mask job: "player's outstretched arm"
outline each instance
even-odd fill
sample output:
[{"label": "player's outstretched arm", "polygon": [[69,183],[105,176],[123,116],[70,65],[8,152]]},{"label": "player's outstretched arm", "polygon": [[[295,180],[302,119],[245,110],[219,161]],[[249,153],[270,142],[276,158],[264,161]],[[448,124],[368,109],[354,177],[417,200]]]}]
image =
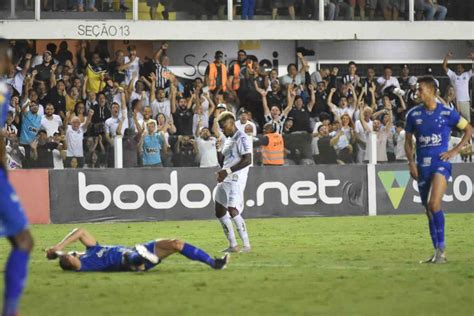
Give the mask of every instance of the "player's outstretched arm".
[{"label": "player's outstretched arm", "polygon": [[46,250],[46,254],[49,259],[54,259],[57,255],[55,253],[62,250],[70,244],[76,242],[78,239],[84,246],[89,247],[95,246],[97,243],[96,239],[86,230],[81,228],[77,228],[72,231],[60,242],[56,245],[47,249]]}]

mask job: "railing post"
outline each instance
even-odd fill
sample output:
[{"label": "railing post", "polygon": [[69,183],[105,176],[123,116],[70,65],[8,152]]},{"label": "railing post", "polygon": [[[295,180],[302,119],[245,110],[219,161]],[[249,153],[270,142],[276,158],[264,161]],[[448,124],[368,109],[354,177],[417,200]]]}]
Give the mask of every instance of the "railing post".
[{"label": "railing post", "polygon": [[123,168],[123,153],[122,140],[122,136],[120,135],[116,135],[114,139],[114,164],[115,168]]},{"label": "railing post", "polygon": [[228,21],[232,21],[233,19],[233,0],[227,0],[227,19]]},{"label": "railing post", "polygon": [[11,19],[15,19],[16,17],[16,5],[15,1],[17,0],[11,0],[11,9],[10,7],[11,11],[10,16]]},{"label": "railing post", "polygon": [[412,22],[415,20],[415,12],[414,7],[415,3],[413,2],[416,0],[409,0],[409,21]]},{"label": "railing post", "polygon": [[324,0],[319,0],[319,21],[324,21]]},{"label": "railing post", "polygon": [[374,132],[370,132],[368,142],[369,140],[370,144],[368,147],[369,152],[368,155],[369,160],[369,164],[377,164],[377,134]]},{"label": "railing post", "polygon": [[38,21],[39,21],[41,17],[40,18],[41,12],[41,0],[35,0],[35,9],[34,7],[35,13],[35,20]]},{"label": "railing post", "polygon": [[139,1],[137,0],[133,0],[132,5],[132,15],[133,21],[138,21],[139,15],[138,17],[138,13]]}]

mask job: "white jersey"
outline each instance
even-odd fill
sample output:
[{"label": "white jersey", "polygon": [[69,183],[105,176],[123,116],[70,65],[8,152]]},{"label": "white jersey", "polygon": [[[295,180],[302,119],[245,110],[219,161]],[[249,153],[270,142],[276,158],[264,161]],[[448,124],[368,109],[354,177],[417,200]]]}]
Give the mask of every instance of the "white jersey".
[{"label": "white jersey", "polygon": [[[250,143],[249,139],[246,134],[239,130],[238,129],[233,136],[226,139],[224,144],[222,148],[222,153],[224,156],[224,163],[223,167],[224,169],[233,167],[235,165],[241,160],[243,155],[248,154],[252,154],[252,147]],[[248,175],[249,167],[246,167],[229,175],[224,181],[232,181],[233,179],[237,179],[240,181],[246,180]]]}]

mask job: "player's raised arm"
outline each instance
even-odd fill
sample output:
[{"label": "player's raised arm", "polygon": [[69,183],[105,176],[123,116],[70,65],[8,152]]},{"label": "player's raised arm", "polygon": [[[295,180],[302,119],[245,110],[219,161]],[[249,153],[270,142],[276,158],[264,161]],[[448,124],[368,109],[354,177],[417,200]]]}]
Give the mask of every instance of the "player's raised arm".
[{"label": "player's raised arm", "polygon": [[84,246],[89,247],[94,247],[97,243],[96,239],[86,230],[81,228],[77,228],[72,231],[60,242],[56,245],[47,249],[46,250],[46,255],[48,259],[54,259],[58,257],[57,252],[62,250],[70,244],[79,240]]}]

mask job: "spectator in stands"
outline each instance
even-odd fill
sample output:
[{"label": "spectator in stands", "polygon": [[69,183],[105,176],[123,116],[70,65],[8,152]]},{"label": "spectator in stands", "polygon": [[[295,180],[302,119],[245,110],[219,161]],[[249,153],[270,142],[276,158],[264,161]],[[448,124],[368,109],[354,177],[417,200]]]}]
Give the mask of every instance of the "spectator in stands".
[{"label": "spectator in stands", "polygon": [[216,94],[217,90],[227,91],[227,84],[228,80],[227,75],[228,75],[226,65],[223,63],[224,59],[224,55],[222,51],[215,51],[215,58],[214,62],[209,64],[205,72],[205,81],[207,86],[212,94]]},{"label": "spectator in stands", "polygon": [[81,123],[84,123],[86,119],[87,115],[86,114],[86,110],[84,102],[80,101],[76,103],[73,113],[75,117],[79,117]]},{"label": "spectator in stands", "polygon": [[[66,163],[66,167],[70,168],[74,168],[75,163],[79,168],[82,168],[84,164],[84,156],[83,143],[84,135],[91,121],[94,114],[94,110],[90,109],[88,115],[87,120],[82,125],[78,117],[74,117],[71,121],[70,125],[67,124],[71,115],[70,111],[66,115],[66,119],[64,125],[66,128],[66,140],[67,146]],[[75,162],[72,162],[74,158]]]},{"label": "spectator in stands", "polygon": [[6,136],[7,138],[12,137],[18,137],[18,130],[14,123],[14,120],[15,112],[9,111],[7,114],[6,122],[3,128],[6,133]]},{"label": "spectator in stands", "polygon": [[445,20],[447,13],[447,8],[443,6],[437,4],[437,0],[415,0],[415,6],[416,16],[418,20],[422,20],[423,16],[425,20]]},{"label": "spectator in stands", "polygon": [[242,8],[241,19],[244,20],[253,20],[254,13],[255,9],[255,0],[242,0]]},{"label": "spectator in stands", "polygon": [[354,17],[353,8],[344,0],[334,0],[336,6],[335,13],[335,19],[338,19],[339,15],[340,14],[341,14],[344,20],[350,20]]},{"label": "spectator in stands", "polygon": [[407,108],[407,110],[409,110],[420,103],[418,99],[417,98],[417,79],[415,76],[411,76],[409,80],[409,88],[410,89],[406,90],[405,97],[405,101]]},{"label": "spectator in stands", "polygon": [[355,87],[359,87],[361,84],[361,79],[357,73],[357,65],[354,61],[350,61],[348,65],[348,73],[342,77],[342,80],[343,84],[351,84]]},{"label": "spectator in stands", "polygon": [[41,128],[47,133],[47,137],[52,137],[55,133],[59,132],[59,128],[61,128],[63,124],[61,117],[58,115],[54,114],[55,110],[53,105],[50,103],[48,103],[45,109],[45,113],[41,121]]},{"label": "spectator in stands", "polygon": [[409,89],[410,87],[409,83],[410,75],[410,70],[408,64],[405,64],[401,66],[402,72],[402,76],[398,79],[400,86],[401,89],[405,91]]},{"label": "spectator in stands", "polygon": [[[393,137],[392,128],[392,112],[390,108],[385,108],[373,114],[373,131],[377,137],[376,147],[377,157],[377,162],[388,162],[387,147],[388,139]],[[369,141],[368,150],[375,150],[369,145],[371,144]],[[383,116],[388,116],[388,119],[380,118]],[[384,126],[382,123],[382,121],[386,123]]]},{"label": "spectator in stands", "polygon": [[343,163],[352,163],[353,161],[352,155],[353,151],[352,145],[355,141],[356,135],[355,137],[354,125],[352,119],[350,115],[345,113],[340,116],[338,116],[336,120],[335,130],[328,135],[334,138],[332,142],[337,155],[338,160]]},{"label": "spectator in stands", "polygon": [[333,96],[337,89],[333,88],[331,89],[328,98],[328,105],[331,111],[336,118],[340,118],[344,114],[348,114],[350,118],[352,118],[356,109],[357,103],[357,97],[354,86],[350,83],[349,88],[352,93],[351,97],[350,102],[348,96],[342,96],[339,100],[337,107],[333,102]]},{"label": "spectator in stands", "polygon": [[243,50],[239,50],[237,55],[237,59],[232,66],[229,67],[228,78],[228,87],[232,90],[237,92],[239,90],[240,86],[240,82],[242,78],[241,70],[246,66],[247,55],[245,51]]},{"label": "spectator in stands", "polygon": [[[336,15],[335,17],[336,5],[331,1],[327,0],[323,0],[324,2],[324,7],[325,19],[328,20],[335,20]],[[319,1],[321,0],[312,0],[313,4],[313,10],[312,19],[315,20],[319,20]],[[315,84],[315,83],[316,82],[312,83]]]},{"label": "spectator in stands", "polygon": [[384,75],[378,78],[377,82],[380,87],[381,93],[385,93],[383,92],[388,88],[393,87],[387,91],[389,91],[392,89],[396,88],[400,88],[400,85],[396,77],[392,76],[392,67],[388,65],[384,66]]},{"label": "spectator in stands", "polygon": [[235,124],[238,129],[244,132],[245,132],[245,130],[246,126],[250,125],[252,129],[252,135],[255,136],[257,135],[257,129],[256,124],[249,120],[249,112],[245,108],[241,108],[239,111],[239,120],[236,121]]},{"label": "spectator in stands", "polygon": [[366,106],[361,102],[359,109],[360,116],[355,125],[356,140],[357,150],[357,154],[356,163],[363,163],[364,161],[368,161],[368,157],[367,148],[369,139],[368,137],[372,131],[373,123],[371,119],[372,115],[372,110],[370,107]]},{"label": "spectator in stands", "polygon": [[175,103],[176,101],[176,89],[172,88],[171,90],[170,99],[166,98],[166,95],[164,87],[154,88],[158,85],[156,76],[153,72],[150,76],[151,80],[151,88],[149,102],[152,112],[152,116],[155,117],[159,113],[163,113],[169,120],[171,117],[171,109],[176,107]]},{"label": "spectator in stands", "polygon": [[102,61],[98,53],[92,53],[90,60],[89,61],[86,55],[87,43],[82,40],[80,50],[80,58],[83,65],[85,65],[85,83],[87,92],[92,91],[96,93],[102,90],[105,86],[105,82],[104,78],[107,70]]},{"label": "spectator in stands", "polygon": [[[357,0],[357,4],[359,8],[360,18],[360,20],[365,20],[365,11],[366,1],[364,0]],[[356,0],[349,0],[349,3],[351,7],[351,20],[354,20],[355,14]]]},{"label": "spectator in stands", "polygon": [[301,131],[310,132],[310,114],[315,104],[315,91],[313,86],[311,85],[308,86],[309,90],[310,100],[307,105],[305,105],[302,97],[296,94],[296,88],[291,85],[289,93],[288,104],[294,104],[294,108],[290,111],[289,116],[293,117],[294,121],[293,126],[291,130],[293,132]]},{"label": "spectator in stands", "polygon": [[61,150],[62,146],[58,143],[48,137],[46,130],[40,129],[38,133],[38,138],[34,140],[31,144],[31,168],[37,168],[54,169],[53,150],[57,149]]},{"label": "spectator in stands", "polygon": [[338,142],[337,141],[336,137],[330,137],[329,132],[328,126],[324,125],[320,125],[317,130],[319,137],[318,141],[319,155],[319,160],[318,158],[320,164],[337,164],[337,155],[333,145]]},{"label": "spectator in stands", "polygon": [[400,13],[404,14],[405,8],[405,0],[385,0],[383,1],[378,1],[382,3],[381,4],[384,17],[385,20],[393,20],[397,21],[399,18]]},{"label": "spectator in stands", "polygon": [[46,50],[43,54],[42,61],[43,59],[42,63],[34,67],[34,71],[35,70],[37,74],[35,77],[35,83],[37,83],[37,81],[41,81],[45,83],[49,84],[52,73],[54,62],[52,57],[52,53],[50,51]]},{"label": "spectator in stands", "polygon": [[58,80],[49,92],[47,98],[47,102],[50,103],[54,106],[55,112],[58,115],[63,119],[65,118],[66,110],[66,89],[65,82],[62,80]]},{"label": "spectator in stands", "polygon": [[111,113],[109,109],[107,104],[107,100],[105,95],[102,91],[98,95],[98,103],[92,106],[91,108],[93,111],[94,115],[92,118],[93,129],[92,131],[93,135],[97,136],[98,134],[102,134],[104,131],[104,125],[106,120],[111,117]]},{"label": "spectator in stands", "polygon": [[219,167],[218,159],[217,154],[217,146],[218,140],[214,137],[212,137],[209,128],[198,125],[198,129],[196,131],[195,151],[198,158],[200,168],[206,168]]},{"label": "spectator in stands", "polygon": [[270,121],[264,125],[263,129],[264,135],[260,140],[260,150],[262,157],[262,164],[265,166],[282,166],[284,163],[284,153],[285,151],[284,140],[281,134],[274,130],[274,126]]},{"label": "spectator in stands", "polygon": [[[138,156],[140,152],[140,142],[142,137],[140,133],[137,134],[133,128],[126,128],[123,135],[122,143],[123,153],[122,152],[123,158],[123,167],[126,168],[134,167],[138,167]],[[121,135],[121,131],[119,127],[117,130],[117,135]]]},{"label": "spectator in stands", "polygon": [[159,50],[155,53],[153,61],[154,65],[155,83],[156,88],[162,88],[164,89],[170,87],[170,81],[167,75],[170,71],[168,67],[170,63],[169,56],[166,55],[169,45],[165,41],[161,46]]},{"label": "spectator in stands", "polygon": [[295,85],[298,87],[303,84],[305,83],[305,67],[307,63],[303,56],[301,52],[300,51],[297,55],[298,59],[302,65],[301,66],[300,70],[298,72],[297,65],[295,64],[288,64],[287,69],[288,73],[280,79],[280,83],[285,89],[291,84]]},{"label": "spectator in stands", "polygon": [[42,116],[38,114],[38,104],[34,101],[30,101],[28,107],[28,103],[24,105],[21,110],[21,118],[20,141],[20,145],[24,147],[25,151],[25,160],[23,163],[23,167],[26,168],[30,167],[30,160],[31,162],[30,153],[30,146],[31,142],[35,139],[39,130],[41,126]]},{"label": "spectator in stands", "polygon": [[185,98],[178,98],[178,107],[170,109],[172,110],[173,120],[177,129],[176,134],[179,135],[192,135],[192,129],[193,123],[192,125],[194,114],[191,108],[191,103],[187,102]]},{"label": "spectator in stands", "polygon": [[445,90],[445,94],[443,96],[442,100],[444,104],[448,106],[452,109],[457,111],[460,112],[457,105],[456,98],[455,89],[453,85],[448,85]]},{"label": "spectator in stands", "polygon": [[[119,70],[124,71],[125,71],[125,81],[124,81],[126,85],[129,85],[133,78],[135,78],[134,81],[139,77],[140,59],[137,55],[136,47],[132,45],[131,45],[127,47],[128,54],[129,55],[124,57],[124,64],[119,67]],[[136,83],[134,82],[131,84],[133,85]]]},{"label": "spectator in stands", "polygon": [[[456,65],[456,70],[455,72],[448,68],[448,63],[449,59],[453,56],[453,52],[449,52],[445,57],[443,63],[443,68],[450,80],[452,85],[454,86],[458,112],[470,123],[472,113],[469,90],[469,82],[473,74],[473,70],[465,71],[464,66],[461,64]],[[470,57],[474,64],[474,53],[471,53]]]},{"label": "spectator in stands", "polygon": [[9,67],[6,78],[4,78],[5,82],[10,85],[20,97],[23,93],[23,84],[26,77],[30,68],[32,56],[31,54],[27,53],[21,62],[24,62],[23,68],[20,70],[17,69],[20,67],[14,64],[10,64]]},{"label": "spectator in stands", "polygon": [[124,101],[121,109],[118,103],[114,102],[111,107],[111,117],[106,120],[104,126],[105,134],[105,138],[108,143],[108,165],[112,168],[114,162],[113,158],[114,148],[114,140],[117,135],[123,135],[126,128],[128,128],[128,124],[127,107]]},{"label": "spectator in stands", "polygon": [[[284,3],[288,8],[288,13],[291,20],[295,20],[295,6],[294,8],[295,1],[293,0],[285,0]],[[278,18],[278,9],[281,2],[277,0],[271,0],[272,15],[272,19],[275,20]]]},{"label": "spectator in stands", "polygon": [[196,149],[194,143],[196,142],[189,136],[182,135],[178,136],[178,140],[175,145],[175,149],[173,159],[174,166],[191,167],[196,165],[195,160]]},{"label": "spectator in stands", "polygon": [[73,59],[73,55],[68,49],[68,45],[67,41],[61,41],[60,46],[59,44],[59,49],[56,55],[56,59],[57,59],[59,64],[61,65],[65,65],[66,63],[66,61],[72,61]]},{"label": "spectator in stands", "polygon": [[167,152],[167,146],[165,146],[165,141],[162,133],[157,132],[156,125],[154,122],[149,122],[146,127],[147,129],[147,134],[144,133],[139,147],[142,153],[143,166],[148,167],[162,167],[162,158],[161,160],[162,152]]},{"label": "spectator in stands", "polygon": [[401,162],[406,162],[407,160],[406,153],[404,148],[405,140],[405,132],[404,127],[405,125],[403,121],[397,121],[396,124],[396,131],[394,136],[395,140],[395,155],[396,161]]}]

